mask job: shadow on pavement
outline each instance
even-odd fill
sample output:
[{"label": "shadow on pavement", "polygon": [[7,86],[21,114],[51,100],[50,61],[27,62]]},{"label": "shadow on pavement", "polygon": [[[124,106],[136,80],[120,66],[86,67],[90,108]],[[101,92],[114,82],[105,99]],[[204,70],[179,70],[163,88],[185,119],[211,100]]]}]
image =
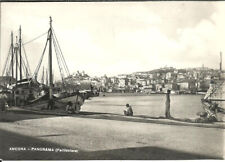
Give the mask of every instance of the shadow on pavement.
[{"label": "shadow on pavement", "polygon": [[37,112],[21,109],[17,110],[8,110],[4,112],[0,112],[0,122],[13,122],[22,120],[35,119],[48,118],[52,117],[65,116],[75,117],[79,118],[102,119],[109,120],[122,121],[137,122],[146,123],[163,124],[168,125],[189,126],[199,127],[212,128],[216,128],[225,129],[225,125],[218,125],[211,123],[197,123],[189,119],[182,119],[176,118],[166,119],[165,117],[161,116],[157,117],[142,115],[136,115],[132,117],[130,116],[126,116],[118,114],[110,113],[92,112],[82,111],[78,114],[74,114],[60,113],[57,114],[53,112],[49,113],[50,112],[41,112],[35,111]]},{"label": "shadow on pavement", "polygon": [[[225,129],[225,125],[216,125],[212,123],[197,123],[191,120],[187,119],[181,119],[175,118],[167,119],[166,118],[161,116],[157,117],[147,116],[141,115],[137,115],[132,117],[130,116],[126,116],[118,114],[109,113],[87,112],[80,112],[80,114],[75,115],[71,115],[74,117],[85,118],[98,119],[115,120],[120,121],[139,122],[145,123],[164,124],[169,125],[188,126],[202,127],[211,128],[216,128]],[[164,119],[166,120],[157,120],[159,119]]]},{"label": "shadow on pavement", "polygon": [[91,159],[96,160],[187,160],[206,159],[218,159],[218,158],[207,156],[189,153],[184,152],[175,150],[162,148],[158,147],[133,147],[131,148],[123,148],[119,149],[107,150],[91,152],[85,155],[87,160],[88,159],[91,160]]},{"label": "shadow on pavement", "polygon": [[42,115],[40,114],[27,111],[19,110],[12,110],[14,111],[10,111],[0,112],[0,122],[13,122],[22,120],[35,119],[46,118],[50,117],[54,117],[54,115]]},{"label": "shadow on pavement", "polygon": [[49,137],[60,136],[64,136],[68,134],[50,134],[48,135],[36,136],[37,137]]},{"label": "shadow on pavement", "polygon": [[[122,148],[109,150],[95,151],[91,152],[83,150],[79,150],[78,148],[70,148],[36,138],[22,135],[14,133],[0,129],[0,138],[1,142],[0,149],[0,157],[4,160],[98,160],[124,160],[122,159],[131,160],[170,160],[203,159],[223,159],[221,158],[208,156],[190,153],[179,151],[168,149],[157,147],[144,147]],[[27,150],[32,147],[37,148],[50,148],[54,150],[58,148],[63,149],[67,149],[78,150],[78,152],[66,152],[44,151],[33,151]],[[9,151],[10,147],[25,148],[25,151]]]},{"label": "shadow on pavement", "polygon": [[32,111],[20,109],[18,110],[11,110],[3,111],[5,112],[0,111],[0,122],[13,122],[22,120],[35,119],[47,118],[51,117],[66,116],[73,116],[88,115],[102,115],[107,114],[109,113],[92,112],[81,112],[78,114],[74,114],[62,113],[54,114],[54,112],[44,112]]}]

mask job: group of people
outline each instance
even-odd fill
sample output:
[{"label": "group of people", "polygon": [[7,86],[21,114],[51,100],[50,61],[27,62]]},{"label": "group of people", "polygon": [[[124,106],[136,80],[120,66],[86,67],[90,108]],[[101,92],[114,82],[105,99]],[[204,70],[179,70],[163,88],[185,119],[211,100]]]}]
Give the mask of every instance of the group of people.
[{"label": "group of people", "polygon": [[70,114],[75,114],[73,113],[78,114],[80,112],[81,106],[79,103],[79,102],[74,103],[74,105],[70,100],[67,104],[66,108],[66,112],[68,112]]},{"label": "group of people", "polygon": [[[75,98],[74,98],[73,102],[72,100],[67,102],[66,104],[65,111],[70,114],[74,114],[74,113],[78,114],[80,111],[82,105],[84,101],[84,96],[82,96],[82,95],[79,91],[78,89],[74,94],[73,94]],[[52,110],[56,108],[57,104],[54,103],[57,101],[53,98],[49,100],[48,103],[47,108],[48,110]]]}]

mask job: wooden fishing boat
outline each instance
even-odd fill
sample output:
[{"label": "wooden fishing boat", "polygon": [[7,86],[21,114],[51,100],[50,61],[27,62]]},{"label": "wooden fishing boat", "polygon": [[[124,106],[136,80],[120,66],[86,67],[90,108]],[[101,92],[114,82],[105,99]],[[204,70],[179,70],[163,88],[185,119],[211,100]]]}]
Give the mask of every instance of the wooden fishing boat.
[{"label": "wooden fishing boat", "polygon": [[[60,107],[64,110],[68,103],[72,103],[72,105],[77,105],[81,106],[83,105],[88,92],[79,92],[77,91],[72,93],[60,90],[54,86],[53,79],[53,68],[52,61],[53,55],[52,53],[54,48],[59,68],[60,74],[62,81],[62,85],[66,85],[65,84],[64,78],[71,76],[61,49],[57,39],[56,35],[52,26],[52,19],[50,16],[50,26],[48,30],[45,34],[47,34],[47,38],[44,49],[41,56],[37,66],[33,74],[31,74],[28,61],[22,58],[22,47],[25,51],[22,41],[21,36],[21,26],[20,28],[19,39],[19,43],[16,38],[16,44],[14,44],[13,39],[13,34],[11,34],[11,44],[8,56],[6,60],[5,66],[3,70],[3,74],[12,78],[12,81],[15,77],[15,82],[10,81],[9,85],[12,95],[13,105],[19,106],[23,106],[24,108],[31,109],[36,108],[34,109],[40,110],[48,108],[52,102],[57,102],[54,107]],[[48,54],[48,70],[46,74],[46,82],[45,84],[38,81],[37,76],[43,60],[45,53]],[[48,45],[48,53],[46,52],[46,51]],[[33,39],[32,41],[38,38]],[[40,36],[44,36],[43,34]]]}]

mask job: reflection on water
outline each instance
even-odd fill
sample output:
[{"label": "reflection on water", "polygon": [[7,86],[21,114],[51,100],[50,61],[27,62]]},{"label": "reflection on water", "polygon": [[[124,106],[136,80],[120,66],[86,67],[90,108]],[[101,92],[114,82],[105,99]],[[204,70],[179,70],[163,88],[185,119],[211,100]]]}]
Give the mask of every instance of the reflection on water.
[{"label": "reflection on water", "polygon": [[[132,106],[134,113],[134,115],[142,115],[159,117],[160,116],[164,116],[165,112],[165,95],[151,95],[149,96],[117,96],[95,97],[90,100],[85,101],[85,103],[82,107],[83,112],[84,111],[101,112],[106,113],[123,114],[123,107],[124,109],[126,103],[128,103]],[[173,117],[182,118],[195,118],[197,117],[196,113],[200,111],[203,111],[201,102],[201,98],[204,96],[198,95],[171,95],[171,114]]]}]

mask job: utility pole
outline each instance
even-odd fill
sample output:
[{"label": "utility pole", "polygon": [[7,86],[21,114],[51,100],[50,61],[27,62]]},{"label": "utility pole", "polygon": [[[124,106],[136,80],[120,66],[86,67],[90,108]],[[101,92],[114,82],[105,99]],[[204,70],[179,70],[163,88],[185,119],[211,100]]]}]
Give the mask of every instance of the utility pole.
[{"label": "utility pole", "polygon": [[14,61],[13,60],[14,56],[14,52],[13,39],[13,32],[11,32],[11,68],[12,66],[11,73],[12,77],[11,84],[13,83],[14,73],[13,65]]},{"label": "utility pole", "polygon": [[22,41],[21,40],[21,27],[20,25],[19,32],[19,52],[20,60],[19,64],[20,72],[20,80],[22,80],[22,59],[21,46]]},{"label": "utility pole", "polygon": [[50,22],[49,37],[49,99],[52,100],[53,96],[52,97],[53,91],[53,85],[52,70],[52,19],[50,15]]}]

